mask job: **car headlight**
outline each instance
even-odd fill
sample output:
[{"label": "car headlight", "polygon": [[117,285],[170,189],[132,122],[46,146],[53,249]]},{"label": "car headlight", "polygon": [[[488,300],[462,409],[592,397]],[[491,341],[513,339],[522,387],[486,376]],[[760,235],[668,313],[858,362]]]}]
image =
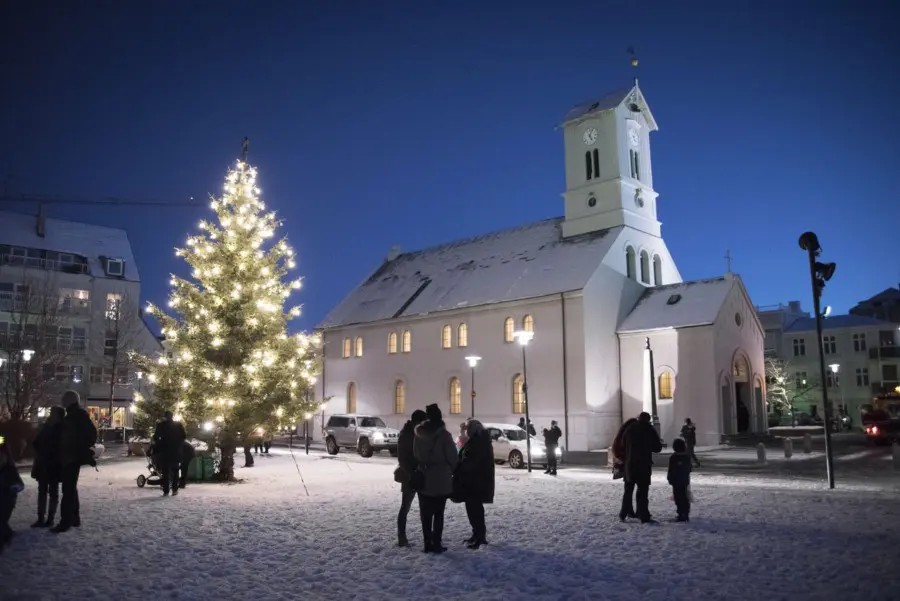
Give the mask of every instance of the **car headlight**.
[{"label": "car headlight", "polygon": [[384,434],[380,432],[375,432],[373,435],[373,439],[378,440],[382,439],[384,438]]},{"label": "car headlight", "polygon": [[535,455],[541,455],[545,454],[545,453],[544,449],[537,447],[533,449],[532,453]]}]

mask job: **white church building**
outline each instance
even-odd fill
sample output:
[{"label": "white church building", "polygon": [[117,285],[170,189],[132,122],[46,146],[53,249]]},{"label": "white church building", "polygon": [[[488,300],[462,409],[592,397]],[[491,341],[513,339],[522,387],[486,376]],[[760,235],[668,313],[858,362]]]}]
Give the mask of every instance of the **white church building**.
[{"label": "white church building", "polygon": [[[735,274],[684,283],[661,234],[651,161],[650,134],[658,128],[641,91],[636,84],[570,110],[563,123],[566,173],[565,215],[413,252],[393,252],[320,323],[326,354],[321,393],[329,398],[327,413],[362,413],[382,416],[389,424],[400,426],[414,409],[438,403],[452,432],[472,412],[481,421],[515,423],[525,413],[525,377],[529,414],[538,431],[556,418],[564,432],[563,447],[577,451],[607,449],[622,421],[652,407],[654,392],[663,439],[672,441],[687,416],[696,421],[699,445],[718,444],[723,434],[766,431],[763,330],[742,281]],[[522,329],[535,332],[524,356],[512,333]],[[471,355],[482,357],[472,371],[465,358]],[[652,373],[646,342],[654,352]]]}]

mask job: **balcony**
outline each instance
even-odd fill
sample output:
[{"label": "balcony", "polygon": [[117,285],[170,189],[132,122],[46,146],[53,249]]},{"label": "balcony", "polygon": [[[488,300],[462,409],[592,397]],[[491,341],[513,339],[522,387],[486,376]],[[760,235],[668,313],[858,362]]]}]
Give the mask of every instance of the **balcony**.
[{"label": "balcony", "polygon": [[869,349],[869,358],[873,360],[882,359],[893,359],[900,358],[900,346],[884,346],[880,347]]},{"label": "balcony", "polygon": [[40,345],[35,338],[28,336],[24,337],[20,340],[16,339],[14,335],[8,334],[0,333],[0,349],[8,350],[13,349],[33,349],[43,353],[51,354],[72,355],[84,354],[86,351],[86,339],[81,337],[49,337],[45,338],[43,345]]},{"label": "balcony", "polygon": [[89,317],[91,310],[91,301],[68,297],[62,298],[53,296],[45,297],[33,295],[11,294],[2,294],[0,298],[0,312],[41,314],[46,310],[48,314],[53,314],[60,316]]},{"label": "balcony", "polygon": [[77,257],[58,259],[28,256],[22,254],[4,253],[0,255],[0,266],[7,265],[57,271],[76,274],[89,274],[89,269],[87,263]]}]

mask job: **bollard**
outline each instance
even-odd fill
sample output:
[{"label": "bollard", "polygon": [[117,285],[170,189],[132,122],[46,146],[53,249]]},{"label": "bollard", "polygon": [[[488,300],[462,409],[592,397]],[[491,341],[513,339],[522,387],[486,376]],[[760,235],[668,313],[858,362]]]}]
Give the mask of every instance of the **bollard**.
[{"label": "bollard", "polygon": [[767,460],[766,459],[766,449],[764,443],[760,442],[757,446],[757,455],[758,463],[762,464],[766,464]]},{"label": "bollard", "polygon": [[793,442],[791,438],[784,438],[784,452],[785,458],[791,458],[793,451]]},{"label": "bollard", "polygon": [[803,437],[803,452],[807,454],[812,453],[812,438],[810,434],[806,433]]},{"label": "bollard", "polygon": [[892,454],[893,466],[895,470],[900,470],[900,441],[895,441],[892,447]]}]

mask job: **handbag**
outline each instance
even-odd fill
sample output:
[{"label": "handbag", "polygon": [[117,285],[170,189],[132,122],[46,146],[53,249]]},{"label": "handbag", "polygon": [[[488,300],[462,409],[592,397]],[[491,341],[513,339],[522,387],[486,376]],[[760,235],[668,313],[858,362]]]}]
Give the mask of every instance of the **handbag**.
[{"label": "handbag", "polygon": [[398,465],[398,467],[393,471],[393,477],[395,482],[403,484],[409,482],[410,478],[409,474],[403,467]]},{"label": "handbag", "polygon": [[612,476],[614,480],[620,479],[624,478],[624,464],[619,462],[614,462],[612,468]]}]

